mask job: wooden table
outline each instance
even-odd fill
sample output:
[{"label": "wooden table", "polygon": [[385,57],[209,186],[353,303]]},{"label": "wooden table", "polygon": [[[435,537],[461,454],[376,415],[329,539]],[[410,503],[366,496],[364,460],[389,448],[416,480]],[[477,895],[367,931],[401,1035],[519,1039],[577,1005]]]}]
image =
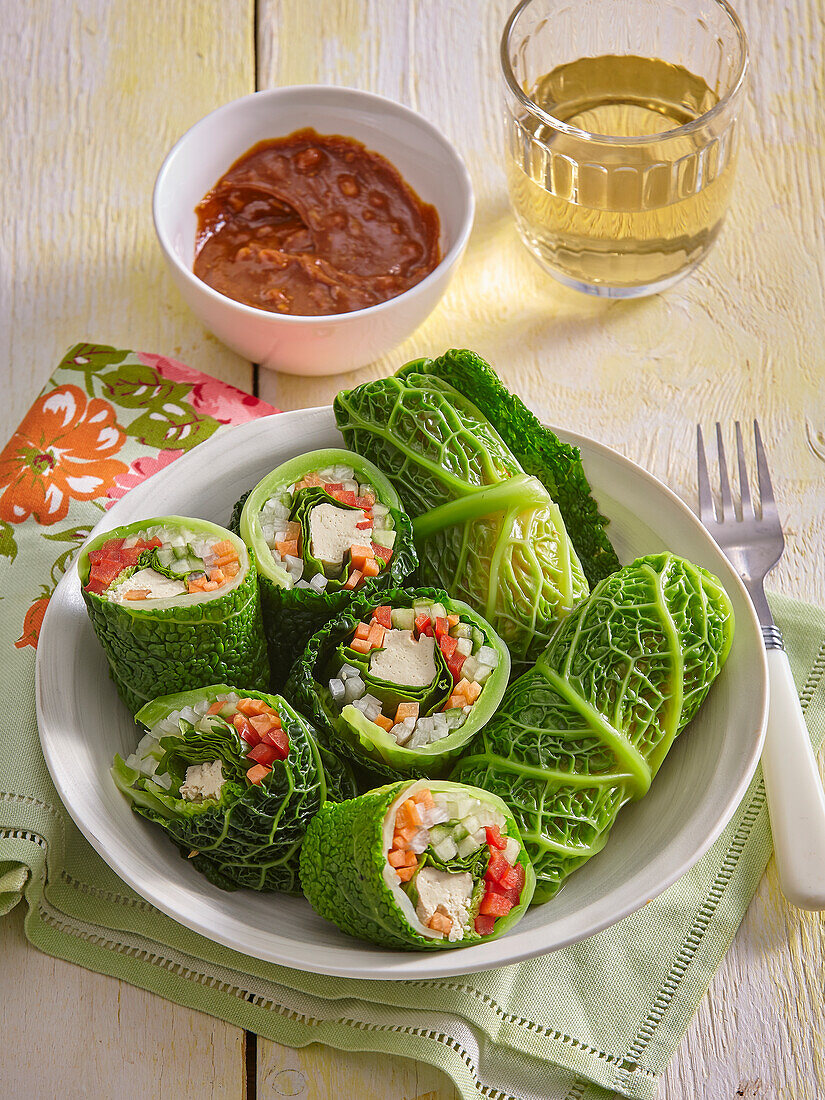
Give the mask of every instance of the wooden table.
[{"label": "wooden table", "polygon": [[[497,40],[510,0],[232,0],[165,0],[162,4],[118,0],[38,1],[3,5],[0,29],[3,124],[1,438],[6,440],[68,345],[82,339],[172,354],[287,409],[326,403],[339,387],[386,373],[414,356],[466,345],[485,355],[541,416],[601,440],[641,463],[692,500],[694,424],[760,415],[790,547],[772,583],[788,593],[825,604],[825,476],[823,111],[823,0],[739,1],[752,46],[753,74],[738,185],[726,232],[702,270],[663,296],[631,303],[598,302],[563,289],[542,274],[518,243],[507,203],[498,138]],[[411,105],[442,128],[467,159],[478,197],[477,223],[461,270],[437,313],[393,355],[354,376],[305,380],[260,372],[225,349],[195,321],[172,286],[154,237],[149,204],[153,179],[164,153],[184,130],[215,106],[258,88],[315,81],[369,88]],[[38,1098],[275,1097],[448,1100],[453,1085],[433,1067],[313,1047],[295,1052],[116,981],[48,958],[27,947],[19,914],[0,922],[3,956],[0,972],[0,1093]],[[822,916],[797,912],[784,903],[772,864],[734,942],[667,1074],[662,1100],[733,1098],[813,1100],[825,1096],[825,1014]]]}]

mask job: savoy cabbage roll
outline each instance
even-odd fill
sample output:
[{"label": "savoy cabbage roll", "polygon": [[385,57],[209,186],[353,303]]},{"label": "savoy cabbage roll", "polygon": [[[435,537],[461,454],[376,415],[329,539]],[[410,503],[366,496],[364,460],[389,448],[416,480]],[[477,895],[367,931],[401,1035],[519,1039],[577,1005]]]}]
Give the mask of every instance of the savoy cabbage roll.
[{"label": "savoy cabbage roll", "polygon": [[166,516],[139,521],[98,535],[83,548],[78,563],[82,594],[94,629],[108,659],[111,675],[123,701],[134,712],[156,697],[225,680],[240,687],[264,689],[269,685],[269,671],[254,556],[236,534],[205,520],[176,516]]},{"label": "savoy cabbage roll", "polygon": [[534,886],[534,873],[511,811],[499,798],[485,791],[450,782],[426,779],[393,783],[339,804],[326,803],[310,824],[302,849],[300,871],[303,893],[317,913],[351,935],[395,949],[424,950],[465,947],[498,937],[514,926],[529,906]]},{"label": "savoy cabbage roll", "polygon": [[507,648],[485,619],[465,604],[436,589],[396,589],[369,600],[363,596],[314,635],[293,668],[285,692],[329,738],[329,743],[371,773],[387,778],[441,774],[495,712],[509,680],[510,660]]},{"label": "savoy cabbage roll", "polygon": [[539,478],[526,473],[487,417],[449,382],[418,370],[413,362],[391,377],[377,380],[338,394],[334,402],[336,421],[347,443],[380,467],[392,481],[412,518],[421,583],[436,585],[480,611],[509,646],[515,669],[526,667],[545,647],[555,623],[588,595],[588,583],[558,507]]},{"label": "savoy cabbage roll", "polygon": [[311,726],[281,697],[218,684],[153,700],[139,711],[135,719],[145,731],[135,751],[124,760],[116,755],[112,771],[114,780],[136,812],[162,827],[193,866],[220,888],[298,892],[298,855],[308,823],[325,801],[350,797],[354,792],[350,775],[336,759],[318,748]]},{"label": "savoy cabbage roll", "polygon": [[231,525],[254,552],[259,575],[264,620],[274,685],[283,684],[291,664],[318,626],[347,606],[355,594],[370,594],[401,584],[417,565],[410,522],[392,485],[374,465],[358,455],[341,449],[321,449],[282,463],[237,503]]},{"label": "savoy cabbage roll", "polygon": [[535,901],[546,901],[556,893],[570,874],[604,847],[621,806],[646,794],[673,742],[693,718],[727,658],[732,643],[734,623],[732,605],[720,581],[708,571],[668,552],[640,558],[599,583],[585,603],[563,621],[534,667],[509,686],[498,711],[451,773],[451,778],[497,793],[511,808],[534,865],[537,878]]}]

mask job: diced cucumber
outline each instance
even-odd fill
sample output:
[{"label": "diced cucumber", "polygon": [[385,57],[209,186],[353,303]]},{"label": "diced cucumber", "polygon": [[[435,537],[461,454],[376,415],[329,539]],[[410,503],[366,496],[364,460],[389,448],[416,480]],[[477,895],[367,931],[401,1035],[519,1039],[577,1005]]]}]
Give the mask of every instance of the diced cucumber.
[{"label": "diced cucumber", "polygon": [[455,637],[460,639],[471,638],[472,634],[472,629],[470,625],[466,623],[460,622],[450,630],[451,637]]},{"label": "diced cucumber", "polygon": [[458,847],[453,839],[448,836],[439,842],[431,843],[431,847],[434,853],[440,860],[445,861],[452,859],[458,853]]},{"label": "diced cucumber", "polygon": [[499,658],[495,650],[491,647],[483,644],[475,655],[476,659],[479,663],[488,664],[493,668],[497,667]]},{"label": "diced cucumber", "polygon": [[391,621],[394,629],[403,630],[410,630],[414,629],[415,612],[413,608],[393,608],[391,612]]},{"label": "diced cucumber", "polygon": [[186,558],[188,551],[185,541],[181,537],[177,537],[170,545],[175,558],[179,559]]},{"label": "diced cucumber", "polygon": [[451,730],[459,728],[465,722],[465,716],[461,708],[451,708],[444,712],[448,726]]},{"label": "diced cucumber", "polygon": [[439,824],[431,827],[430,832],[431,841],[434,845],[451,836],[452,832],[452,827],[447,824]]},{"label": "diced cucumber", "polygon": [[174,551],[169,547],[158,549],[157,554],[158,561],[164,566],[168,568],[173,560],[175,560],[175,556]]},{"label": "diced cucumber", "polygon": [[436,603],[431,606],[430,614],[433,621],[438,618],[447,618],[447,613],[446,609],[441,603]]},{"label": "diced cucumber", "polygon": [[476,653],[481,647],[485,645],[485,637],[482,631],[478,627],[472,626],[473,653]]},{"label": "diced cucumber", "polygon": [[472,652],[472,640],[468,637],[461,637],[458,641],[455,651],[466,657],[470,656]]},{"label": "diced cucumber", "polygon": [[462,840],[469,834],[462,821],[458,821],[452,828],[452,835],[456,842],[460,842]]},{"label": "diced cucumber", "polygon": [[477,662],[474,675],[474,678],[476,682],[483,685],[489,678],[493,670],[491,666]]},{"label": "diced cucumber", "polygon": [[477,850],[481,846],[471,834],[463,838],[457,845],[458,854],[461,858],[465,858]]},{"label": "diced cucumber", "polygon": [[372,538],[376,544],[387,549],[392,549],[396,536],[396,532],[388,528],[374,528]]},{"label": "diced cucumber", "polygon": [[475,673],[478,667],[476,659],[473,655],[469,655],[465,660],[461,668],[461,676],[471,682],[475,679]]},{"label": "diced cucumber", "polygon": [[431,612],[432,604],[425,600],[415,600],[413,606],[414,614],[416,618],[425,614],[429,617],[432,618]]},{"label": "diced cucumber", "polygon": [[480,828],[481,824],[478,818],[473,814],[472,814],[462,819],[462,824],[466,832],[470,834],[475,834]]}]

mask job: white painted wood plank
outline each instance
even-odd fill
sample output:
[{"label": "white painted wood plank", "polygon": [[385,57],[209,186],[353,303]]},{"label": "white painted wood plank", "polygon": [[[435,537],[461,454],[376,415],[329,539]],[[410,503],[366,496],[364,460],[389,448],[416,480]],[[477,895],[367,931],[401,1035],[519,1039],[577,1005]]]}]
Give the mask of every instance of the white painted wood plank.
[{"label": "white painted wood plank", "polygon": [[3,91],[3,169],[0,175],[0,386],[0,447],[10,435],[68,346],[82,340],[168,354],[246,389],[251,385],[251,367],[221,345],[196,322],[169,278],[152,226],[151,197],[155,175],[173,142],[207,111],[254,88],[252,0],[225,5],[218,0],[170,0],[161,4],[103,0],[39,0],[31,4],[5,4],[0,22],[0,68]]},{"label": "white painted wood plank", "polygon": [[[634,303],[595,301],[564,289],[545,276],[519,244],[507,203],[497,127],[501,104],[497,57],[498,37],[511,1],[409,0],[394,3],[264,0],[259,5],[259,85],[320,82],[355,86],[390,96],[419,110],[446,132],[467,160],[479,203],[476,226],[462,267],[442,305],[416,334],[387,358],[353,375],[307,380],[262,372],[261,395],[284,409],[327,403],[338,389],[387,373],[410,358],[456,346],[470,346],[484,355],[543,418],[593,436],[625,453],[661,477],[687,499],[694,499],[694,425],[759,416],[767,442],[789,548],[772,582],[789,594],[825,604],[825,388],[821,348],[825,346],[822,152],[825,130],[820,98],[825,14],[823,0],[789,0],[773,5],[741,0],[737,5],[750,36],[753,65],[745,139],[733,205],[723,237],[700,272],[662,296]],[[660,1093],[663,1100],[748,1096],[814,1100],[825,1095],[825,1024],[821,981],[823,917],[793,911],[782,899],[772,864],[733,946],[676,1055]],[[304,26],[324,26],[324,36],[306,36]]]},{"label": "white painted wood plank", "polygon": [[240,1100],[244,1095],[243,1032],[238,1028],[108,977],[44,955],[30,947],[23,933],[23,905],[0,921],[0,1028],[4,1037],[0,1047],[0,1095],[31,1100],[101,1100],[120,1096],[129,1100],[170,1100],[189,1096],[201,1100]]}]

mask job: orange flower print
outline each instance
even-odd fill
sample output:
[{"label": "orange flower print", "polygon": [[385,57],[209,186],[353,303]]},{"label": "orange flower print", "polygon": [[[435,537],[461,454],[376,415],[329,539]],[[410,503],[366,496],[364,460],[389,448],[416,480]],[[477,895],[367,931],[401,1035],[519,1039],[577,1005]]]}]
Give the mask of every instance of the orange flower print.
[{"label": "orange flower print", "polygon": [[36,649],[38,644],[39,634],[44,616],[50,599],[50,593],[37,599],[28,609],[25,615],[21,637],[14,643],[15,647],[20,649],[30,646]]},{"label": "orange flower print", "polygon": [[71,499],[90,500],[104,495],[117,477],[128,471],[128,465],[112,458],[123,446],[125,435],[118,425],[114,408],[105,400],[98,398],[87,399],[86,394],[75,385],[64,384],[39,398],[0,455],[0,519],[10,523],[21,523],[32,515],[38,524],[51,525],[66,518]]}]

